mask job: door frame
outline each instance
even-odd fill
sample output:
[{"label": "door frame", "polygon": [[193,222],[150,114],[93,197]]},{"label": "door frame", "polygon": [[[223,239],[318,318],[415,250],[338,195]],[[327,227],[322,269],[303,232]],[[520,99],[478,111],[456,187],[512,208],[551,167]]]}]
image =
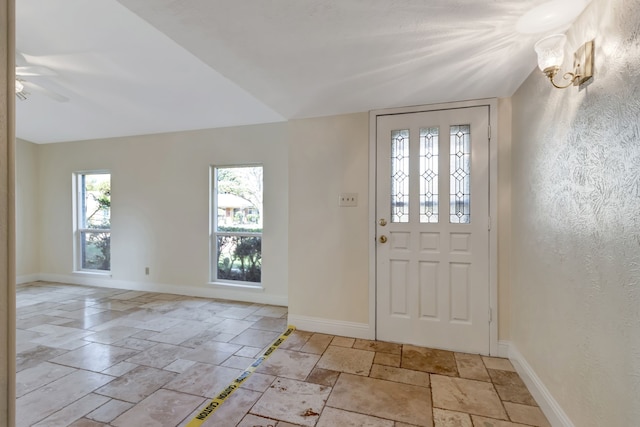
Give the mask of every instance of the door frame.
[{"label": "door frame", "polygon": [[377,190],[376,186],[377,166],[377,120],[378,116],[392,115],[486,106],[489,111],[489,127],[490,131],[489,144],[489,224],[489,294],[490,323],[489,328],[490,333],[489,340],[490,356],[497,356],[499,352],[498,345],[498,264],[497,260],[498,250],[498,119],[498,102],[496,98],[467,101],[375,110],[370,111],[369,116],[369,257],[369,324],[373,331],[373,336],[377,338],[376,287],[376,208]]}]

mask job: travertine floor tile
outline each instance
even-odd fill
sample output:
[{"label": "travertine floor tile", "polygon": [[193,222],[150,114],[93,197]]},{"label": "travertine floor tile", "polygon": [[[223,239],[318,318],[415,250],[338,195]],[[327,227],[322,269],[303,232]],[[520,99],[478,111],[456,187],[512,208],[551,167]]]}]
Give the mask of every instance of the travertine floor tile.
[{"label": "travertine floor tile", "polygon": [[[34,425],[34,427],[55,427],[66,426],[80,419],[96,408],[99,407],[109,400],[108,398],[92,394],[88,394],[60,410],[51,415],[42,421]],[[17,420],[17,426],[21,425],[22,420]]]},{"label": "travertine floor tile", "polygon": [[222,363],[219,365],[234,368],[244,370],[253,364],[255,360],[254,358],[240,357],[242,356],[233,355],[228,358]]},{"label": "travertine floor tile", "polygon": [[239,376],[242,372],[241,370],[219,366],[197,363],[186,371],[178,376],[170,382],[166,384],[163,388],[205,397],[214,397],[218,392],[222,390],[233,380]]},{"label": "travertine floor tile", "polygon": [[242,385],[242,387],[251,390],[255,391],[262,392],[266,391],[271,385],[276,378],[275,376],[257,373],[258,372],[254,372]]},{"label": "travertine floor tile", "polygon": [[402,422],[419,426],[432,427],[431,392],[429,388],[415,386],[348,374],[341,374],[327,402],[327,406],[344,410]]},{"label": "travertine floor tile", "polygon": [[526,387],[522,385],[504,385],[494,384],[496,390],[503,401],[524,404],[524,405],[537,406],[536,402]]},{"label": "travertine floor tile", "polygon": [[255,346],[262,347],[266,346],[272,343],[280,334],[279,332],[268,331],[249,328],[238,335],[230,341],[230,343],[242,345],[242,346],[249,345]]},{"label": "travertine floor tile", "polygon": [[508,402],[504,402],[504,406],[508,414],[510,419],[514,422],[525,424],[538,427],[550,427],[550,425],[539,407],[531,406]]},{"label": "travertine floor tile", "polygon": [[[242,302],[41,282],[17,287],[17,394],[18,426],[90,427],[155,426],[183,427],[214,397],[263,354],[267,346],[287,327],[286,308]],[[296,330],[223,404],[202,427],[299,427],[304,426],[423,427],[515,427],[548,426],[547,422],[509,360]]]},{"label": "travertine floor tile", "polygon": [[506,371],[502,370],[488,369],[488,372],[491,378],[491,381],[495,384],[506,385],[510,385],[525,386],[524,382],[521,379],[517,373],[513,371]]},{"label": "travertine floor tile", "polygon": [[433,403],[434,407],[473,414],[486,416],[493,418],[506,420],[507,417],[497,393],[491,383],[437,375],[431,375],[431,384],[433,395]]},{"label": "travertine floor tile", "polygon": [[270,317],[262,317],[252,325],[252,328],[256,329],[272,331],[280,333],[284,332],[287,328],[287,319]]},{"label": "travertine floor tile", "polygon": [[325,407],[317,424],[317,427],[334,427],[338,426],[343,427],[394,427],[394,422],[390,420],[386,420],[365,415],[329,407]]},{"label": "travertine floor tile", "polygon": [[515,371],[515,369],[509,360],[504,358],[498,358],[494,357],[482,356],[483,361],[487,369],[491,369],[507,371]]},{"label": "travertine floor tile", "polygon": [[234,355],[243,357],[252,358],[256,358],[260,355],[262,354],[262,348],[255,347],[249,346],[245,346],[241,348],[241,349],[234,353]]},{"label": "travertine floor tile", "polygon": [[275,427],[278,421],[258,416],[251,414],[247,414],[238,425],[237,427]]},{"label": "travertine floor tile", "polygon": [[88,419],[84,418],[81,419],[76,421],[68,426],[69,427],[109,427],[109,425],[103,423]]},{"label": "travertine floor tile", "polygon": [[117,377],[125,374],[135,368],[139,366],[139,365],[127,362],[121,362],[105,370],[101,371],[101,373],[112,376]]},{"label": "travertine floor tile", "polygon": [[374,341],[361,339],[356,339],[353,348],[372,351],[382,353],[386,353],[400,355],[402,350],[402,345],[398,344],[378,341]]},{"label": "travertine floor tile", "polygon": [[112,399],[106,403],[93,411],[87,415],[86,414],[86,418],[95,421],[107,423],[111,422],[113,420],[134,406],[132,403],[125,402],[118,400]]},{"label": "travertine floor tile", "polygon": [[317,421],[331,390],[329,387],[283,378],[278,378],[268,390],[261,397],[251,410],[252,414],[284,421],[305,426],[315,426]]},{"label": "travertine floor tile", "polygon": [[508,421],[498,420],[472,415],[472,419],[475,427],[529,427],[523,424],[515,423]]},{"label": "travertine floor tile", "polygon": [[82,369],[98,372],[102,371],[122,361],[138,354],[138,351],[115,346],[96,343],[90,343],[75,350],[70,351],[58,357],[51,359],[51,362]]},{"label": "travertine floor tile", "polygon": [[258,316],[279,318],[286,315],[288,310],[287,307],[277,306],[265,306],[254,312],[254,314]]},{"label": "travertine floor tile", "polygon": [[435,408],[433,409],[434,423],[434,427],[474,427],[471,419],[470,415],[465,413],[446,410]]},{"label": "travertine floor tile", "polygon": [[458,370],[460,377],[470,379],[489,382],[491,379],[483,362],[481,356],[477,355],[462,353],[456,353],[454,354],[456,361]]},{"label": "travertine floor tile", "polygon": [[372,365],[375,353],[371,351],[361,350],[334,346],[330,346],[324,353],[317,364],[318,368],[361,375],[368,375]]},{"label": "travertine floor tile", "polygon": [[418,371],[373,364],[370,375],[371,378],[377,378],[395,382],[415,385],[425,387],[429,387],[430,383],[429,373]]},{"label": "travertine floor tile", "polygon": [[340,374],[339,372],[335,371],[318,368],[314,368],[305,381],[313,383],[332,387],[337,380]]},{"label": "travertine floor tile", "polygon": [[114,379],[113,377],[93,372],[78,370],[74,372],[50,383],[46,386],[38,389],[21,397],[16,400],[16,418],[18,426],[29,426],[42,420],[95,390]]},{"label": "travertine floor tile", "polygon": [[51,359],[62,354],[66,354],[68,350],[64,350],[60,348],[53,348],[42,345],[37,345],[39,346],[21,352],[16,355],[16,371],[19,372],[25,369],[33,368],[43,362]]},{"label": "travertine floor tile", "polygon": [[94,342],[104,344],[112,344],[116,342],[124,339],[141,331],[136,328],[125,326],[116,326],[93,334],[84,338],[85,341]]},{"label": "travertine floor tile", "polygon": [[316,364],[321,356],[314,354],[309,354],[288,350],[278,349],[265,361],[261,365],[256,371],[264,374],[300,380],[304,380],[309,374]]},{"label": "travertine floor tile", "polygon": [[[262,394],[262,393],[240,388],[235,391],[231,396],[226,399],[223,405],[219,407],[216,411],[209,416],[202,427],[236,427],[237,425],[249,411]],[[190,420],[209,404],[209,399],[181,423],[179,427],[186,426]]]},{"label": "travertine floor tile", "polygon": [[389,366],[396,367],[401,367],[401,355],[392,354],[386,353],[376,353],[374,360],[375,365],[376,364]]},{"label": "travertine floor tile", "polygon": [[139,366],[95,391],[95,393],[111,397],[112,398],[132,403],[136,403],[148,396],[176,377],[179,374],[145,366]]},{"label": "travertine floor tile", "polygon": [[351,348],[355,342],[354,338],[343,337],[339,336],[335,336],[331,342],[330,345],[332,345]]},{"label": "travertine floor tile", "polygon": [[286,349],[298,351],[305,345],[313,334],[309,332],[296,330],[278,347],[281,349]]},{"label": "travertine floor tile", "polygon": [[312,335],[300,351],[308,353],[319,354],[319,355],[323,354],[326,349],[329,345],[333,339],[333,335],[319,334],[317,333]]},{"label": "travertine floor tile", "polygon": [[209,328],[209,332],[215,332],[231,334],[235,336],[243,332],[252,326],[254,322],[244,320],[234,319],[226,319],[221,322],[216,324]]},{"label": "travertine floor tile", "polygon": [[160,389],[126,412],[110,423],[114,426],[119,427],[146,426],[144,427],[175,427],[199,406],[204,402],[203,398],[170,390]]},{"label": "travertine floor tile", "polygon": [[426,348],[409,345],[403,345],[401,367],[404,368],[444,375],[454,376],[458,375],[454,352]]},{"label": "travertine floor tile", "polygon": [[152,341],[178,345],[185,341],[186,341],[206,330],[207,330],[207,323],[188,320],[183,320],[179,323],[154,335],[149,337],[148,340]]},{"label": "travertine floor tile", "polygon": [[16,378],[16,396],[19,397],[24,395],[71,373],[77,370],[73,368],[46,362],[44,362],[33,367],[17,373]]},{"label": "travertine floor tile", "polygon": [[190,353],[193,350],[179,346],[169,344],[159,343],[154,346],[140,352],[136,355],[126,360],[128,362],[157,368],[161,369],[179,359],[184,359],[186,354]]}]

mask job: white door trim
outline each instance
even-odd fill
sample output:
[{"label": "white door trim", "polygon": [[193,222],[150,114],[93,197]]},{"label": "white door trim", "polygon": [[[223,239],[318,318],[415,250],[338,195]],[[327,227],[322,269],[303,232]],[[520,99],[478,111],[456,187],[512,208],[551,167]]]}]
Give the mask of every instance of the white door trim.
[{"label": "white door trim", "polygon": [[385,115],[424,112],[437,110],[484,106],[489,106],[489,121],[491,132],[489,143],[489,207],[490,217],[489,248],[489,278],[490,296],[489,307],[491,311],[490,336],[490,352],[492,356],[498,355],[498,275],[497,257],[498,251],[497,243],[498,217],[498,137],[497,98],[448,103],[377,110],[370,111],[369,124],[369,256],[369,324],[377,337],[376,312],[376,198],[377,193],[376,188],[376,154],[377,117]]}]

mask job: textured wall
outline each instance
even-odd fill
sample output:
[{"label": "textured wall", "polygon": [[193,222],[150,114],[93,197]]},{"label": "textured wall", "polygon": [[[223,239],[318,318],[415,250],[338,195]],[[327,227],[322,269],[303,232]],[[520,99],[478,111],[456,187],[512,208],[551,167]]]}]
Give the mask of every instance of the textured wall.
[{"label": "textured wall", "polygon": [[580,90],[572,87],[563,91],[553,89],[539,72],[534,72],[513,97],[513,263],[511,339],[577,427],[637,426],[640,418],[640,65],[640,0],[595,0],[569,31],[568,53],[584,41],[595,38],[596,47],[595,80]]}]

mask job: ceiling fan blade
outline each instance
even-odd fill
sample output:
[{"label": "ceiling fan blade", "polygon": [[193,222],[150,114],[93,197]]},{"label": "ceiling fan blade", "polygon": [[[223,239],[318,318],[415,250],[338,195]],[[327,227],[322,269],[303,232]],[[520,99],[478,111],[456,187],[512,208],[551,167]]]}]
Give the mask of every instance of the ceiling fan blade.
[{"label": "ceiling fan blade", "polygon": [[16,66],[16,75],[21,76],[54,76],[58,74],[55,71],[47,67],[43,66]]},{"label": "ceiling fan blade", "polygon": [[52,91],[32,82],[22,81],[23,85],[32,93],[38,93],[42,94],[59,102],[68,102],[69,98],[56,92]]},{"label": "ceiling fan blade", "polygon": [[28,65],[28,62],[24,55],[20,52],[16,51],[15,54],[15,62],[16,66],[24,66]]}]

